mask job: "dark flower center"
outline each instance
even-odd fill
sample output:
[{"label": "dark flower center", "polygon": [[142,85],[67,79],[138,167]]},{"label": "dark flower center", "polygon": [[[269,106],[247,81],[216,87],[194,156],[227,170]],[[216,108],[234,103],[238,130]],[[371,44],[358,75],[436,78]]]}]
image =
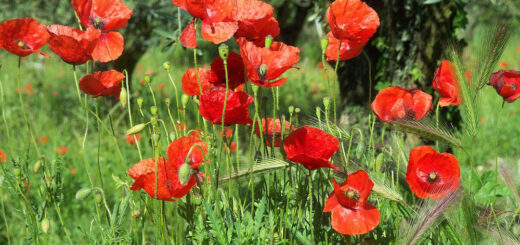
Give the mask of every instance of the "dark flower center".
[{"label": "dark flower center", "polygon": [[438,174],[434,172],[433,172],[429,174],[427,178],[427,181],[430,183],[435,183],[438,179]]},{"label": "dark flower center", "polygon": [[360,196],[359,192],[353,189],[350,189],[346,191],[345,194],[348,198],[354,201],[355,201],[359,200],[361,196]]},{"label": "dark flower center", "polygon": [[268,68],[266,64],[261,64],[263,65],[259,65],[261,66],[259,67],[257,72],[261,80],[265,80]]},{"label": "dark flower center", "polygon": [[30,49],[30,47],[24,42],[20,40],[15,40],[14,43],[18,46],[23,49]]},{"label": "dark flower center", "polygon": [[89,21],[89,24],[93,25],[96,29],[103,29],[105,24],[102,18],[100,17],[91,17]]}]

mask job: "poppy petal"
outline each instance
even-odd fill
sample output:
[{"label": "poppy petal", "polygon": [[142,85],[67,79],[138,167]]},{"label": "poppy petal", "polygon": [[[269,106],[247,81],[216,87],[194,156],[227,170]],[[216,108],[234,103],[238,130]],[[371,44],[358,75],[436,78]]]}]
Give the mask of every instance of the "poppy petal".
[{"label": "poppy petal", "polygon": [[21,57],[27,56],[33,53],[41,54],[48,57],[48,55],[38,50],[47,43],[50,36],[44,24],[40,24],[37,20],[30,18],[23,18],[21,19],[11,19],[0,23],[0,45],[4,49],[12,53]]},{"label": "poppy petal", "polygon": [[336,39],[330,31],[327,35],[328,40],[329,38],[329,43],[326,49],[325,53],[327,57],[327,61],[334,61],[338,59],[338,50],[339,52],[339,59],[340,61],[354,58],[361,54],[364,47],[368,41],[368,39],[353,40],[353,41],[345,39],[341,41],[341,49],[339,49],[340,40]]},{"label": "poppy petal", "polygon": [[123,51],[124,47],[124,38],[120,33],[116,32],[110,32],[108,33],[101,33],[94,49],[92,52],[92,58],[97,61],[103,62],[107,62],[115,60],[120,57]]},{"label": "poppy petal", "polygon": [[[185,93],[190,96],[201,95],[201,90],[204,91],[209,88],[213,87],[213,84],[209,82],[213,79],[214,75],[215,76],[211,70],[203,68],[198,68],[197,73],[198,71],[198,80],[197,78],[197,74],[194,68],[189,68],[183,75],[181,80],[182,84],[182,88]],[[200,80],[200,88],[199,86],[199,82]]]},{"label": "poppy petal", "polygon": [[305,126],[290,133],[284,141],[283,148],[288,159],[301,164],[308,169],[312,170],[313,169],[326,167],[328,168],[339,169],[331,164],[329,160],[339,148],[339,140],[333,136],[320,129],[307,126]]},{"label": "poppy petal", "polygon": [[[242,92],[235,92],[231,90],[227,90],[227,100],[224,121],[224,125],[228,126],[234,124],[249,125],[253,122],[249,115],[248,107],[254,101],[253,97],[246,93]],[[226,89],[221,87],[214,87],[204,91],[200,98],[199,110],[202,116],[214,124],[221,124],[222,120],[222,116],[226,91]]]},{"label": "poppy petal", "polygon": [[197,47],[196,32],[194,25],[194,20],[192,20],[192,21],[185,29],[182,33],[179,38],[182,46],[186,48],[191,48],[193,49]]},{"label": "poppy petal", "polygon": [[344,207],[340,205],[335,208],[332,212],[331,219],[331,226],[338,232],[342,234],[351,235],[358,235],[367,233],[377,227],[380,221],[380,214],[379,210],[367,203],[363,206],[358,209],[354,210]]},{"label": "poppy petal", "polygon": [[[152,197],[160,200],[171,201],[176,201],[172,197],[168,188],[166,178],[166,173],[165,166],[166,160],[163,158],[158,158],[157,167],[155,163],[155,159],[151,158],[150,159],[146,159],[137,163],[129,169],[128,173],[135,181],[129,189],[135,191],[143,189]],[[155,179],[156,174],[157,175],[157,181]],[[157,189],[157,196],[155,191]],[[157,168],[157,174],[155,171]],[[157,188],[156,186],[156,181],[157,183]]]},{"label": "poppy petal", "polygon": [[216,44],[219,44],[226,41],[234,35],[238,28],[238,24],[236,21],[220,22],[212,22],[206,19],[202,21],[201,33],[203,38],[207,40]]}]

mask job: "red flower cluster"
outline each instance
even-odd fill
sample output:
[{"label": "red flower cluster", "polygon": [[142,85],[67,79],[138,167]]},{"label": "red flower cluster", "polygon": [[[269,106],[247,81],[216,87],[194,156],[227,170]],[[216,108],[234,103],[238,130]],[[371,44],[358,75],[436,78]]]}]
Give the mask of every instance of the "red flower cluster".
[{"label": "red flower cluster", "polygon": [[406,118],[408,117],[415,120],[420,120],[427,115],[432,106],[432,96],[423,92],[423,91],[416,89],[409,90],[399,87],[389,87],[380,91],[371,105],[372,110],[379,119],[385,122],[390,122]]},{"label": "red flower cluster", "polygon": [[[329,7],[326,14],[331,30],[327,35],[329,39],[329,45],[326,50],[327,60],[337,60],[339,50],[339,59],[344,60],[353,58],[360,54],[364,46],[376,31],[380,24],[378,14],[364,2],[360,0],[335,0]],[[338,46],[341,42],[341,48]]]},{"label": "red flower cluster", "polygon": [[491,74],[488,85],[494,87],[498,94],[503,97],[506,102],[511,103],[520,97],[520,71],[508,70],[501,70]]},{"label": "red flower cluster", "polygon": [[456,70],[454,64],[446,60],[443,60],[439,68],[435,72],[433,80],[433,87],[437,92],[443,96],[438,102],[441,107],[452,105],[459,106],[462,102],[462,98],[460,92],[459,81]]},{"label": "red flower cluster", "polygon": [[372,205],[366,202],[374,185],[365,171],[361,170],[354,173],[349,174],[346,181],[339,185],[334,178],[333,181],[334,190],[330,195],[324,206],[323,212],[332,212],[331,219],[331,224],[334,230],[342,234],[353,235],[357,235],[366,233],[378,226],[380,219],[380,212]]},{"label": "red flower cluster", "polygon": [[[274,139],[274,147],[280,147],[282,140],[282,125],[281,120],[277,118],[277,119],[273,120],[272,118],[261,118],[262,127],[261,125],[263,135],[265,138],[265,142],[267,146],[271,146]],[[283,128],[284,133],[287,134],[294,130],[294,126],[291,126],[289,122],[285,120]],[[261,135],[260,128],[258,122],[256,122],[255,129],[255,134],[259,139]]]},{"label": "red flower cluster", "polygon": [[122,54],[124,46],[124,38],[119,32],[109,32],[125,27],[132,14],[132,10],[120,0],[114,0],[110,1],[102,0],[72,0],[71,3],[77,14],[83,27],[87,28],[94,28],[98,30],[97,35],[97,40],[91,54],[93,59],[102,62],[108,62],[116,59]]},{"label": "red flower cluster", "polygon": [[[276,36],[280,33],[277,21],[273,17],[273,8],[268,4],[258,0],[246,0],[238,2],[233,0],[172,0],[173,4],[182,9],[188,12],[195,18],[202,20],[201,33],[203,38],[216,44],[222,43],[233,36],[237,38],[244,37],[252,41],[264,39],[267,35]],[[191,48],[197,48],[196,36],[195,19],[186,28],[180,36],[181,43],[184,47]]]},{"label": "red flower cluster", "polygon": [[431,146],[420,146],[411,150],[406,175],[406,180],[409,185],[412,192],[420,198],[425,198],[440,199],[457,189],[460,184],[460,169],[458,161],[452,154],[446,153],[437,153]]},{"label": "red flower cluster", "polygon": [[48,42],[49,34],[46,29],[44,24],[40,24],[37,20],[30,18],[23,18],[21,19],[15,19],[7,20],[1,23],[0,24],[0,47],[12,53],[21,57],[27,56],[33,53],[38,53],[48,57],[48,55],[38,50]]},{"label": "red flower cluster", "polygon": [[306,168],[310,170],[321,168],[327,168],[338,169],[338,167],[334,166],[329,160],[339,148],[339,140],[322,130],[314,127],[305,126],[290,133],[284,141],[283,147],[286,155],[289,160],[302,164]]},{"label": "red flower cluster", "polygon": [[[152,197],[161,200],[170,201],[174,201],[174,198],[183,198],[198,182],[203,180],[203,174],[198,172],[199,166],[205,162],[204,158],[207,153],[206,143],[194,136],[185,136],[173,141],[168,147],[167,152],[168,160],[159,157],[156,165],[155,159],[146,159],[137,163],[129,169],[129,174],[135,181],[130,189],[135,191],[143,189]],[[155,183],[156,168],[157,170],[157,194],[155,191],[156,188]]]}]

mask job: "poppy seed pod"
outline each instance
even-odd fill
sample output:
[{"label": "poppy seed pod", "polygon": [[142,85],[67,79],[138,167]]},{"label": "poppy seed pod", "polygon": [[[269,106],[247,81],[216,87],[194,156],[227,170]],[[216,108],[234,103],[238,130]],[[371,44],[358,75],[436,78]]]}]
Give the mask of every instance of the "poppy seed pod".
[{"label": "poppy seed pod", "polygon": [[273,41],[273,37],[271,35],[267,35],[265,39],[265,47],[269,49],[270,49]]},{"label": "poppy seed pod", "polygon": [[142,108],[142,105],[144,101],[144,99],[140,97],[140,98],[137,99],[137,102],[140,109]]},{"label": "poppy seed pod", "polygon": [[164,100],[166,105],[169,107],[170,103],[171,102],[169,96],[168,98],[164,98],[166,99]]},{"label": "poppy seed pod", "polygon": [[15,176],[16,177],[20,177],[21,173],[21,171],[20,167],[16,166],[13,168],[13,173]]},{"label": "poppy seed pod", "polygon": [[224,61],[227,61],[227,59],[229,55],[229,49],[228,45],[224,44],[221,44],[218,48],[220,58]]},{"label": "poppy seed pod", "polygon": [[34,173],[38,173],[40,168],[41,168],[42,162],[41,158],[40,160],[36,161],[36,162],[33,167],[33,171]]},{"label": "poppy seed pod", "polygon": [[326,50],[329,43],[329,39],[327,37],[323,37],[320,41],[322,52],[323,53],[325,53],[325,49]]},{"label": "poppy seed pod", "polygon": [[150,83],[150,77],[149,76],[145,76],[144,79],[146,83]]},{"label": "poppy seed pod", "polygon": [[323,103],[327,111],[328,108],[330,108],[330,99],[329,97],[325,97],[324,99],[323,97]]},{"label": "poppy seed pod", "polygon": [[136,134],[142,131],[147,125],[148,124],[140,123],[142,124],[138,124],[134,126],[128,130],[126,131],[126,135],[131,135]]},{"label": "poppy seed pod", "polygon": [[92,189],[90,188],[83,188],[79,190],[76,193],[75,197],[76,199],[81,201],[82,200],[83,200],[89,196],[92,191]]},{"label": "poppy seed pod", "polygon": [[294,113],[295,107],[291,105],[292,106],[289,106],[288,110],[291,115]]},{"label": "poppy seed pod", "polygon": [[165,62],[163,63],[163,67],[165,70],[169,70],[171,67],[170,63],[169,62]]},{"label": "poppy seed pod", "polygon": [[158,110],[156,106],[152,106],[150,109],[151,114],[153,115],[157,115]]}]

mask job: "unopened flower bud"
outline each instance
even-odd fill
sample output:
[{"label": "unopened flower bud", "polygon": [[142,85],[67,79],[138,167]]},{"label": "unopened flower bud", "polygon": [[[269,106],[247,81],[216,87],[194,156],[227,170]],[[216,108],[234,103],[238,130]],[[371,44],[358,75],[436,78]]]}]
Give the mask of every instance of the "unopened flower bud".
[{"label": "unopened flower bud", "polygon": [[327,48],[329,43],[329,39],[327,37],[323,37],[320,42],[322,50],[323,54]]},{"label": "unopened flower bud", "polygon": [[158,132],[154,132],[153,134],[152,132],[152,138],[153,142],[155,142],[156,145],[159,141],[160,139],[160,134]]},{"label": "unopened flower bud", "polygon": [[42,160],[41,159],[37,161],[36,162],[33,167],[33,171],[35,174],[39,172],[39,168],[40,169],[42,164]]},{"label": "unopened flower bud", "polygon": [[170,63],[169,62],[165,62],[163,63],[163,67],[165,70],[169,70],[171,67]]},{"label": "unopened flower bud", "polygon": [[155,116],[156,115],[157,115],[158,110],[156,106],[152,106],[150,109],[151,114]]},{"label": "unopened flower bud", "polygon": [[139,108],[143,108],[142,107],[144,100],[142,97],[139,97],[137,100],[137,101]]},{"label": "unopened flower bud", "polygon": [[164,99],[166,105],[169,107],[170,105],[171,100],[170,99],[168,96],[166,99],[165,97],[165,101]]},{"label": "unopened flower bud", "polygon": [[182,185],[184,185],[188,180],[190,176],[191,172],[191,171],[190,167],[188,163],[184,162],[179,169],[179,180]]},{"label": "unopened flower bud", "polygon": [[126,108],[127,102],[128,96],[127,98],[127,93],[126,88],[123,88],[120,93],[119,98],[121,105],[124,108]]},{"label": "unopened flower bud", "polygon": [[103,200],[103,195],[100,191],[96,191],[94,194],[94,199],[97,204],[101,204],[101,203]]},{"label": "unopened flower bud", "polygon": [[220,57],[222,60],[227,61],[227,60],[229,53],[229,47],[225,44],[221,44],[218,49]]},{"label": "unopened flower bud", "polygon": [[375,169],[378,173],[380,171],[384,162],[384,153],[379,153],[376,158],[375,163]]},{"label": "unopened flower bud", "polygon": [[140,218],[141,214],[141,211],[139,210],[134,210],[132,214],[132,216],[135,220],[136,219]]},{"label": "unopened flower bud", "polygon": [[17,178],[20,177],[21,173],[21,171],[20,167],[16,166],[13,168],[13,173]]},{"label": "unopened flower bud", "polygon": [[147,125],[148,124],[140,123],[142,124],[138,124],[134,126],[128,130],[126,132],[127,135],[131,135],[141,132]]},{"label": "unopened flower bud", "polygon": [[295,113],[300,113],[301,111],[301,109],[300,108],[296,108],[295,111]]},{"label": "unopened flower bud", "polygon": [[319,121],[321,120],[321,111],[320,107],[316,107],[316,115]]},{"label": "unopened flower bud", "polygon": [[46,216],[41,222],[41,228],[44,233],[48,233],[50,226],[50,222],[48,218],[47,220]]},{"label": "unopened flower bud", "polygon": [[83,188],[79,190],[76,193],[75,198],[78,200],[83,200],[89,196],[92,191],[92,189],[90,188]]},{"label": "unopened flower bud", "polygon": [[265,39],[265,47],[269,49],[270,49],[273,41],[273,37],[271,35],[267,35]]},{"label": "unopened flower bud", "polygon": [[150,83],[150,77],[149,76],[145,76],[144,79],[146,83]]},{"label": "unopened flower bud", "polygon": [[181,99],[181,101],[183,108],[186,107],[187,103],[188,105],[189,99],[190,97],[186,94],[182,94]]}]

